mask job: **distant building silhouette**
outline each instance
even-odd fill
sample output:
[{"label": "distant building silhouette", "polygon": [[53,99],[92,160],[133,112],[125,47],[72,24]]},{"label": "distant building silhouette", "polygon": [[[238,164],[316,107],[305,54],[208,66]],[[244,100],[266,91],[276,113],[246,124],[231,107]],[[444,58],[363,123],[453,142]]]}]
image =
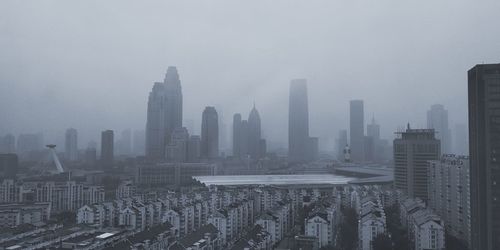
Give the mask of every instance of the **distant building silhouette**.
[{"label": "distant building silhouette", "polygon": [[101,133],[101,154],[100,158],[101,164],[104,169],[109,169],[113,168],[114,158],[114,134],[113,130],[106,130]]},{"label": "distant building silhouette", "polygon": [[186,128],[182,127],[183,128],[178,128],[173,131],[169,145],[167,147],[167,162],[183,163],[188,161],[188,152],[189,134]]},{"label": "distant building silhouette", "polygon": [[376,123],[375,119],[373,116],[371,123],[367,125],[367,135],[365,138],[364,150],[365,152],[365,160],[368,161],[374,161],[381,160],[383,153],[383,149],[381,149],[380,134],[380,125]]},{"label": "distant building silhouette", "polygon": [[364,135],[364,105],[362,100],[350,100],[350,140],[351,156],[351,160],[355,162],[360,162],[364,160],[364,146],[365,142]]},{"label": "distant building silhouette", "polygon": [[288,160],[291,162],[302,162],[307,161],[307,147],[309,139],[309,121],[308,104],[307,81],[306,79],[295,79],[291,81],[289,96],[289,111],[288,134]]},{"label": "distant building silhouette", "polygon": [[18,171],[19,166],[18,165],[18,156],[15,154],[8,153],[10,154],[0,154],[0,176],[2,176],[6,178],[15,178]]},{"label": "distant building silhouette", "polygon": [[499,111],[500,103],[500,64],[484,64],[477,65],[468,71],[468,91],[470,166],[471,216],[471,249],[476,250],[496,250],[500,249],[500,196],[500,115]]},{"label": "distant building silhouette", "polygon": [[238,113],[233,115],[233,124],[232,149],[232,153],[233,157],[237,158],[241,158],[241,144],[242,142],[241,133],[242,119],[241,114]]},{"label": "distant building silhouette", "polygon": [[469,139],[467,125],[462,123],[460,123],[455,125],[454,132],[453,140],[454,148],[454,152],[455,154],[464,155],[469,155]]},{"label": "distant building silhouette", "polygon": [[202,119],[201,142],[201,157],[205,159],[213,159],[219,157],[219,141],[218,143],[219,138],[218,131],[219,133],[218,124],[218,117],[217,112],[214,107],[206,107],[202,115]]},{"label": "distant building silhouette", "polygon": [[336,144],[337,150],[337,160],[342,161],[344,160],[344,153],[345,148],[348,144],[348,135],[347,130],[343,129],[344,130],[340,130],[339,133],[337,140],[337,146]]},{"label": "distant building silhouette", "polygon": [[121,135],[119,139],[116,144],[117,144],[117,154],[119,155],[126,156],[130,156],[132,153],[132,133],[130,129],[125,129],[127,130],[122,131]]},{"label": "distant building silhouette", "polygon": [[424,200],[427,200],[428,194],[427,185],[428,161],[440,159],[440,141],[435,138],[435,133],[433,129],[411,129],[408,123],[408,127],[405,132],[400,133],[394,141],[394,182],[395,188],[399,189],[406,193],[411,198],[419,197]]},{"label": "distant building silhouette", "polygon": [[66,130],[65,137],[65,159],[69,161],[74,161],[78,160],[78,135],[77,130],[73,128],[70,128]]},{"label": "distant building silhouette", "polygon": [[436,138],[441,141],[441,151],[444,153],[452,153],[451,144],[451,132],[449,128],[448,121],[448,112],[443,105],[439,104],[433,104],[430,109],[427,113],[427,128],[435,130],[436,134]]},{"label": "distant building silhouette", "polygon": [[191,135],[188,142],[188,162],[191,163],[195,163],[199,161],[201,154],[201,139],[199,135]]},{"label": "distant building silhouette", "polygon": [[255,159],[259,159],[263,157],[261,147],[261,121],[259,113],[254,105],[249,115],[248,122],[248,151],[251,158]]},{"label": "distant building silhouette", "polygon": [[0,153],[6,153],[4,154],[15,153],[16,151],[16,145],[15,136],[11,134],[8,134],[0,138]]},{"label": "distant building silhouette", "polygon": [[155,82],[152,90],[149,95],[147,113],[146,136],[146,157],[153,160],[161,160],[165,159],[166,147],[169,143],[172,133],[174,129],[182,127],[182,93],[181,84],[177,70],[175,67],[168,67],[164,82]]},{"label": "distant building silhouette", "polygon": [[145,154],[145,131],[143,130],[135,130],[133,133],[133,144],[132,148],[134,155],[139,156],[144,156]]}]

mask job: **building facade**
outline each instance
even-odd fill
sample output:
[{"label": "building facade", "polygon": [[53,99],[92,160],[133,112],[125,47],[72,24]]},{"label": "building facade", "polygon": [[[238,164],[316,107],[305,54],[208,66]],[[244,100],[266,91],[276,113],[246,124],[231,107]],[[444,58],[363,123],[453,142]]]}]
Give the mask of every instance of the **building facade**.
[{"label": "building facade", "polygon": [[307,150],[306,146],[309,138],[309,113],[308,104],[307,79],[295,79],[291,81],[290,87],[289,100],[288,144],[288,158],[290,162],[302,162],[307,161]]}]

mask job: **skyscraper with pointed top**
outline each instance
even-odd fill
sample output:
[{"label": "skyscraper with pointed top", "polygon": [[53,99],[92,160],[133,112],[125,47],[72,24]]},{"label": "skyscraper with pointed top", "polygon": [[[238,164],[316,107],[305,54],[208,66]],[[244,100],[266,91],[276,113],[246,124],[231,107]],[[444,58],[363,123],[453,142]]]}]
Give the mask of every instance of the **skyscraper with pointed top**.
[{"label": "skyscraper with pointed top", "polygon": [[261,152],[260,143],[261,145],[261,121],[259,113],[255,106],[255,102],[254,105],[249,115],[248,122],[248,147],[249,155],[254,159],[258,159],[262,157]]},{"label": "skyscraper with pointed top", "polygon": [[151,160],[164,160],[166,155],[166,147],[170,141],[172,132],[176,129],[182,127],[182,121],[183,99],[180,79],[176,67],[169,66],[163,82],[155,82],[152,90],[149,95],[147,113],[146,136],[146,157]]},{"label": "skyscraper with pointed top", "polygon": [[289,131],[288,140],[288,158],[290,162],[302,162],[307,161],[307,147],[309,140],[309,121],[308,106],[307,83],[307,79],[295,79],[291,81],[289,97],[289,114],[288,133]]}]

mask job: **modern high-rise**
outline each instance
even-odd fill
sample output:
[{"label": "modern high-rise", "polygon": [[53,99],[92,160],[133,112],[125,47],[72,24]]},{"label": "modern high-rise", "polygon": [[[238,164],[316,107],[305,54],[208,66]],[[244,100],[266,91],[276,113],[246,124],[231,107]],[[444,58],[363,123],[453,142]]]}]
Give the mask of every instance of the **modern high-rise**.
[{"label": "modern high-rise", "polygon": [[16,151],[16,146],[15,136],[11,134],[8,134],[0,138],[0,153],[6,153],[4,154],[15,153]]},{"label": "modern high-rise", "polygon": [[365,143],[364,147],[365,155],[365,160],[369,161],[373,161],[380,160],[383,153],[381,148],[380,135],[380,125],[376,123],[375,118],[372,118],[371,124],[367,124],[367,135],[365,138]]},{"label": "modern high-rise", "polygon": [[477,65],[468,71],[468,99],[469,121],[469,146],[470,160],[471,224],[471,250],[489,250],[500,249],[500,156],[500,64],[484,64]]},{"label": "modern high-rise", "polygon": [[113,168],[114,156],[114,134],[113,130],[106,130],[101,133],[101,154],[100,158],[101,164],[104,169],[109,169]]},{"label": "modern high-rise", "polygon": [[350,100],[350,140],[351,156],[351,160],[355,162],[360,162],[364,160],[364,146],[365,142],[364,135],[364,107],[363,100]]},{"label": "modern high-rise", "polygon": [[187,162],[188,158],[188,148],[189,134],[186,128],[182,127],[183,128],[178,128],[173,131],[171,137],[170,143],[167,147],[167,162],[182,163]]},{"label": "modern high-rise", "polygon": [[442,156],[440,160],[432,161],[429,162],[428,187],[429,196],[428,205],[444,220],[447,233],[469,245],[470,241],[470,215],[469,160],[468,156],[458,156],[449,154]]},{"label": "modern high-rise", "polygon": [[69,161],[74,161],[78,160],[78,145],[77,147],[78,141],[77,142],[78,138],[77,130],[73,128],[70,128],[66,130],[65,137],[65,159]]},{"label": "modern high-rise", "polygon": [[238,113],[233,115],[233,127],[232,146],[232,153],[233,157],[237,158],[241,158],[241,127],[242,119],[241,114]]},{"label": "modern high-rise", "polygon": [[459,123],[455,125],[453,140],[454,146],[454,152],[455,154],[464,155],[469,155],[469,144],[468,140],[469,140],[467,127],[466,124],[460,123]]},{"label": "modern high-rise", "polygon": [[339,133],[337,140],[337,160],[342,161],[344,160],[344,152],[345,148],[348,144],[348,135],[347,130],[343,129],[344,130],[340,130]]},{"label": "modern high-rise", "polygon": [[309,121],[308,104],[307,79],[295,79],[291,81],[289,96],[289,106],[288,139],[288,158],[289,162],[302,162],[307,161],[307,147],[309,139]]},{"label": "modern high-rise", "polygon": [[249,115],[248,122],[248,148],[249,154],[252,159],[258,159],[262,157],[261,152],[260,146],[261,134],[261,121],[259,113],[254,105]]},{"label": "modern high-rise", "polygon": [[201,157],[205,159],[213,159],[219,157],[219,141],[218,143],[219,138],[218,131],[219,133],[218,124],[218,117],[216,109],[209,106],[204,109],[202,116],[201,144]]},{"label": "modern high-rise", "polygon": [[448,121],[448,112],[443,105],[439,104],[433,104],[430,109],[427,113],[427,129],[434,129],[436,134],[436,138],[441,141],[441,151],[444,153],[452,153],[451,144],[451,132],[449,128]]},{"label": "modern high-rise", "polygon": [[395,188],[399,189],[406,193],[411,198],[419,197],[424,200],[427,200],[428,194],[427,186],[428,161],[440,159],[440,141],[435,138],[435,133],[433,129],[411,129],[408,123],[408,127],[405,132],[396,133],[397,137],[394,141],[394,184]]},{"label": "modern high-rise", "polygon": [[199,135],[191,135],[188,142],[188,162],[193,163],[198,162],[201,154],[200,151],[201,143],[201,139]]},{"label": "modern high-rise", "polygon": [[164,82],[155,82],[149,95],[147,112],[146,135],[146,158],[153,160],[165,160],[166,148],[170,140],[171,136],[174,129],[182,127],[182,92],[181,85],[178,73],[176,67],[168,67]]}]

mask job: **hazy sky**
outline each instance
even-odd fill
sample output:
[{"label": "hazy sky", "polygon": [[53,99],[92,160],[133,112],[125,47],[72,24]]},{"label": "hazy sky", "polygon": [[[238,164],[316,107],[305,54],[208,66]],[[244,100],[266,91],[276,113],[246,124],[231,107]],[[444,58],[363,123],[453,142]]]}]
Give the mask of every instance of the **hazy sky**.
[{"label": "hazy sky", "polygon": [[254,100],[260,112],[264,133],[270,141],[287,143],[288,87],[292,78],[308,78],[311,135],[320,137],[323,146],[331,146],[339,128],[348,128],[349,99],[363,99],[365,103],[365,121],[370,120],[373,114],[382,126],[382,137],[391,138],[395,130],[409,121],[416,127],[426,126],[425,114],[431,104],[442,103],[449,110],[451,128],[457,122],[465,122],[467,112],[466,71],[475,64],[500,62],[500,1],[460,1],[456,0],[424,1],[339,1],[293,1],[289,0],[245,1],[193,1],[189,0],[169,1],[16,1],[1,0],[0,5],[0,134],[44,131],[46,140],[60,140],[67,126],[79,129],[81,146],[90,138],[98,139],[100,129],[143,129],[145,125],[147,97],[154,81],[162,81],[168,65],[177,65],[182,82],[184,98],[184,118],[195,120],[198,128],[204,105],[222,107],[229,128],[232,114],[239,111],[246,118]]}]

